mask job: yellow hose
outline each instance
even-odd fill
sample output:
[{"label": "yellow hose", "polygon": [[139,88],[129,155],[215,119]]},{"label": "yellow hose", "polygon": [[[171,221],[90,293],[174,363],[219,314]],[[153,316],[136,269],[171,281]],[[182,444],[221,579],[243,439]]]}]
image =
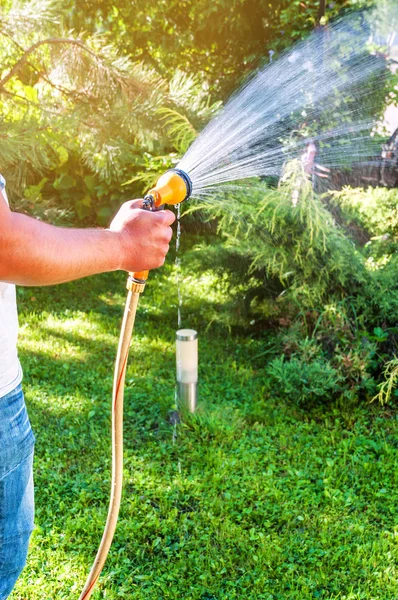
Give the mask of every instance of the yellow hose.
[{"label": "yellow hose", "polygon": [[124,383],[130,344],[140,292],[129,291],[126,302],[125,310],[120,335],[114,375],[112,406],[112,473],[111,494],[107,520],[101,542],[93,565],[81,594],[78,600],[88,600],[92,594],[105,562],[114,536],[121,502],[123,477],[123,415]]}]

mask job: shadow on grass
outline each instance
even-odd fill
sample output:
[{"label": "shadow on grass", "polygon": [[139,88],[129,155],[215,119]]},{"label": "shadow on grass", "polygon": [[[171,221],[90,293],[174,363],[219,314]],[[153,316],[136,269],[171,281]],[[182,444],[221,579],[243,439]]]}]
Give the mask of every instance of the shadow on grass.
[{"label": "shadow on grass", "polygon": [[[39,312],[52,314],[56,317],[78,312],[89,313],[92,321],[98,325],[120,327],[124,310],[126,274],[118,272],[104,274],[77,281],[51,287],[39,288],[18,288],[18,301],[22,323],[25,316],[36,312],[37,307],[41,307]],[[153,274],[157,281],[152,284],[150,280],[141,298],[137,315],[137,331],[172,329],[177,329],[178,297],[175,278],[170,265]],[[220,313],[223,305],[207,298],[202,289],[196,294],[194,285],[185,296],[183,308],[184,320],[188,319],[192,325],[202,330],[208,326],[208,315]],[[244,334],[243,328],[236,328],[237,334]]]}]

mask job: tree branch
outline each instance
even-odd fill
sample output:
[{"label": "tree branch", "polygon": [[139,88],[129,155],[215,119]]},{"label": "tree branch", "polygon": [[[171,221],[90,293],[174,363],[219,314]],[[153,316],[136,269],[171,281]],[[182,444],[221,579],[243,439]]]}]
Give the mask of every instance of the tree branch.
[{"label": "tree branch", "polygon": [[28,99],[16,93],[11,92],[7,90],[2,90],[2,93],[7,96],[14,98],[21,103],[32,106],[44,112],[47,112],[53,114],[60,115],[61,113],[55,109],[44,107],[39,103]]},{"label": "tree branch", "polygon": [[[69,111],[68,113],[54,109],[44,106],[40,103],[29,100],[23,96],[6,90],[3,90],[0,92],[7,96],[14,98],[18,102],[22,104],[28,105],[40,110],[45,113],[48,113],[60,117],[67,117],[72,115],[73,111]],[[80,123],[86,127],[91,130],[93,129],[93,124],[88,122],[81,117],[80,118]],[[100,116],[105,120],[107,116],[106,114],[99,111],[97,111]],[[44,127],[39,130],[46,130],[46,127]],[[89,105],[89,103],[86,104]]]},{"label": "tree branch", "polygon": [[4,87],[8,82],[21,68],[27,61],[29,56],[38,48],[43,45],[60,44],[70,44],[78,46],[96,58],[98,58],[94,52],[89,48],[80,40],[75,39],[71,38],[49,38],[35,43],[31,47],[24,51],[23,55],[15,64],[10,70],[0,81],[0,88]]},{"label": "tree branch", "polygon": [[[88,94],[84,95],[75,90],[71,90],[53,82],[49,79],[47,68],[41,63],[39,67],[28,60],[25,60],[25,64],[29,65],[35,72],[42,79],[47,82],[50,86],[59,91],[66,96],[81,100]],[[0,35],[3,35],[9,39],[21,52],[25,53],[24,49],[11,35],[4,31],[0,31]],[[16,96],[22,99],[23,97],[16,94],[12,94],[3,89],[0,89],[0,93],[5,93]],[[36,106],[40,105],[37,103],[32,103]],[[86,49],[91,52],[87,47]]]}]

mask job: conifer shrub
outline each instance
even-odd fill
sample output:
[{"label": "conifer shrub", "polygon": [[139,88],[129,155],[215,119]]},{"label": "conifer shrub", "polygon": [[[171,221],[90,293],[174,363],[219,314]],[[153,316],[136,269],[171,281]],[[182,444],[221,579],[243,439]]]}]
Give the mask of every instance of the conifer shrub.
[{"label": "conifer shrub", "polygon": [[288,305],[288,313],[292,304],[301,310],[310,309],[327,301],[332,296],[342,298],[361,290],[368,282],[370,276],[362,254],[338,224],[319,196],[315,195],[299,161],[293,161],[287,165],[278,188],[269,188],[266,184],[258,182],[244,188],[244,194],[225,195],[208,203],[197,204],[194,209],[206,214],[208,219],[216,221],[220,241],[199,247],[203,252],[205,265],[214,265],[220,269],[228,271],[231,275],[244,274],[249,285],[247,289],[264,287],[276,293],[271,300],[280,302],[282,317]]},{"label": "conifer shrub", "polygon": [[[194,255],[201,257],[204,268],[216,269],[225,276],[239,308],[229,314],[234,323],[251,327],[254,334],[271,333],[273,342],[264,365],[274,394],[286,396],[299,405],[336,401],[349,405],[363,399],[369,401],[378,394],[386,373],[396,381],[396,371],[385,366],[398,355],[398,259],[395,253],[398,228],[396,202],[398,192],[394,190],[346,190],[331,197],[316,196],[298,161],[288,164],[277,189],[271,189],[261,182],[256,183],[239,197],[225,195],[216,202],[200,205],[201,212],[218,224],[218,241],[198,246]],[[384,402],[393,400],[396,396],[390,392],[380,394]],[[362,235],[352,235],[353,227]]]}]

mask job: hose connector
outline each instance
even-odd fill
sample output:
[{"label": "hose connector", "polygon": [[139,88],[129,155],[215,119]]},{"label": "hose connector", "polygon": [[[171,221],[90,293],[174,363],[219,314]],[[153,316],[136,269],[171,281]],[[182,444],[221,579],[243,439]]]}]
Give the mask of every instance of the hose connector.
[{"label": "hose connector", "polygon": [[[135,293],[142,294],[144,291],[146,283],[146,279],[148,277],[148,271],[140,273],[129,273],[129,276],[127,280],[126,287],[129,292]],[[137,278],[137,274],[138,275],[142,274],[146,278],[142,279]]]}]

